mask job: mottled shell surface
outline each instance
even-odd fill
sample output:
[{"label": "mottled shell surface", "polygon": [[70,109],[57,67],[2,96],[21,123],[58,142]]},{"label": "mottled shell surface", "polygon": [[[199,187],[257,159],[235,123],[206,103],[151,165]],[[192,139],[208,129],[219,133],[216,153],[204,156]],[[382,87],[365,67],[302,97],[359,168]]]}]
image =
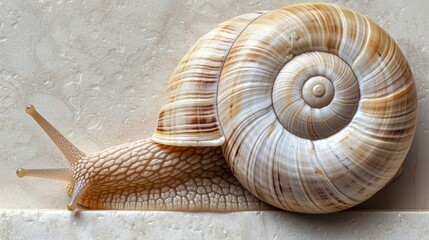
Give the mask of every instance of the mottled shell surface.
[{"label": "mottled shell surface", "polygon": [[229,167],[242,185],[257,197],[270,204],[286,210],[310,213],[322,213],[340,211],[365,201],[388,183],[399,169],[410,147],[416,126],[417,104],[416,90],[411,70],[406,59],[390,36],[366,17],[349,9],[329,4],[318,3],[293,5],[274,11],[242,15],[225,22],[201,38],[190,50],[175,70],[169,83],[159,118],[158,127],[152,139],[158,143],[179,146],[221,146]]}]

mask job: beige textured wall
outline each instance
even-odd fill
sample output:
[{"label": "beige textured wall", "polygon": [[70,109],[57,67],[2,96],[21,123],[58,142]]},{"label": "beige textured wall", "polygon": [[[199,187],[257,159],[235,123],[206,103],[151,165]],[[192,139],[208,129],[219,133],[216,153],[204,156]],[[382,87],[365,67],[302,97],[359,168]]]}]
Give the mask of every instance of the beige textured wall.
[{"label": "beige textured wall", "polygon": [[[14,175],[17,167],[64,167],[67,163],[54,145],[32,120],[24,112],[24,106],[29,103],[34,104],[61,131],[85,152],[97,151],[110,146],[150,136],[155,127],[164,87],[176,64],[195,41],[217,24],[239,14],[260,10],[270,10],[300,1],[237,1],[233,0],[211,1],[106,1],[62,0],[42,1],[6,0],[0,2],[0,169],[0,208],[64,208],[68,199],[64,189],[64,183],[38,179],[19,179]],[[409,0],[394,1],[382,0],[342,0],[329,2],[347,6],[367,15],[390,33],[408,58],[414,72],[418,88],[420,112],[416,137],[407,159],[402,177],[361,206],[366,208],[429,209],[429,134],[429,98],[429,53],[429,23],[427,15],[429,1]]]}]

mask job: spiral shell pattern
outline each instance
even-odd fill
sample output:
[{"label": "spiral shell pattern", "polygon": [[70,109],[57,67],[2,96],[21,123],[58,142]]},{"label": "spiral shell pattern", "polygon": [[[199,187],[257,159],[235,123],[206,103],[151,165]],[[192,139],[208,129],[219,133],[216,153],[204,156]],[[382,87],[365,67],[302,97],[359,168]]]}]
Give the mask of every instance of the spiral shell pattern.
[{"label": "spiral shell pattern", "polygon": [[244,187],[260,199],[277,207],[292,211],[310,213],[323,213],[339,211],[353,206],[366,200],[387,184],[399,169],[410,147],[416,126],[417,100],[413,76],[407,61],[398,47],[388,34],[366,17],[346,8],[323,3],[293,5],[278,10],[240,16],[222,24],[205,36],[190,50],[176,70],[167,88],[167,94],[161,111],[158,129],[153,138],[156,142],[184,146],[221,145],[227,162],[233,173]]}]

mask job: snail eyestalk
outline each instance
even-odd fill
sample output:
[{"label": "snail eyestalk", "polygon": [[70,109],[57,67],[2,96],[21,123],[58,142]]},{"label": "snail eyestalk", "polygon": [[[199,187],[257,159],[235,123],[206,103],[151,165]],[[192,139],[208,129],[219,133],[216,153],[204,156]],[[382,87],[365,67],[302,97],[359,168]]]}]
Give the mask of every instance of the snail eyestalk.
[{"label": "snail eyestalk", "polygon": [[48,169],[28,169],[20,168],[16,170],[16,175],[21,178],[24,177],[32,177],[45,178],[52,179],[61,180],[69,182],[72,181],[72,174],[70,169],[68,168]]},{"label": "snail eyestalk", "polygon": [[26,113],[28,113],[39,125],[57,146],[71,164],[72,164],[85,156],[85,154],[81,151],[68,140],[57,130],[44,118],[39,114],[33,105],[28,105],[25,109]]}]

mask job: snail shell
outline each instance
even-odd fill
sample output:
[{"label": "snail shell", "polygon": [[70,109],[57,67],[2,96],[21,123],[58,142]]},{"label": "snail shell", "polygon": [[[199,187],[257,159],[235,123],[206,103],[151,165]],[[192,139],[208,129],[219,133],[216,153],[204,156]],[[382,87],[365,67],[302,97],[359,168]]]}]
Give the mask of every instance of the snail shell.
[{"label": "snail shell", "polygon": [[228,165],[241,184],[253,194],[267,203],[286,210],[302,212],[324,212],[343,210],[366,200],[388,183],[399,169],[410,147],[416,126],[417,102],[415,86],[412,73],[406,59],[390,36],[366,17],[349,9],[329,4],[318,3],[293,5],[274,11],[242,15],[223,23],[200,39],[189,51],[174,72],[168,85],[159,118],[157,131],[153,136],[154,142],[178,146],[221,146]]},{"label": "snail shell", "polygon": [[[18,169],[17,175],[47,177],[71,181],[69,188],[72,197],[68,208],[73,210],[77,202],[92,208],[131,208],[181,210],[218,210],[257,209],[264,206],[249,193],[276,207],[291,211],[310,213],[325,213],[343,210],[365,201],[389,182],[399,169],[410,147],[415,132],[417,113],[417,101],[415,85],[411,70],[399,48],[386,32],[364,16],[346,8],[323,3],[293,5],[274,11],[245,14],[224,22],[201,38],[189,51],[174,71],[167,86],[156,131],[151,139],[137,141],[86,155],[69,142],[30,106],[26,110],[48,134],[62,151],[71,164],[70,169],[36,170]],[[222,153],[234,177],[225,168]]]}]

